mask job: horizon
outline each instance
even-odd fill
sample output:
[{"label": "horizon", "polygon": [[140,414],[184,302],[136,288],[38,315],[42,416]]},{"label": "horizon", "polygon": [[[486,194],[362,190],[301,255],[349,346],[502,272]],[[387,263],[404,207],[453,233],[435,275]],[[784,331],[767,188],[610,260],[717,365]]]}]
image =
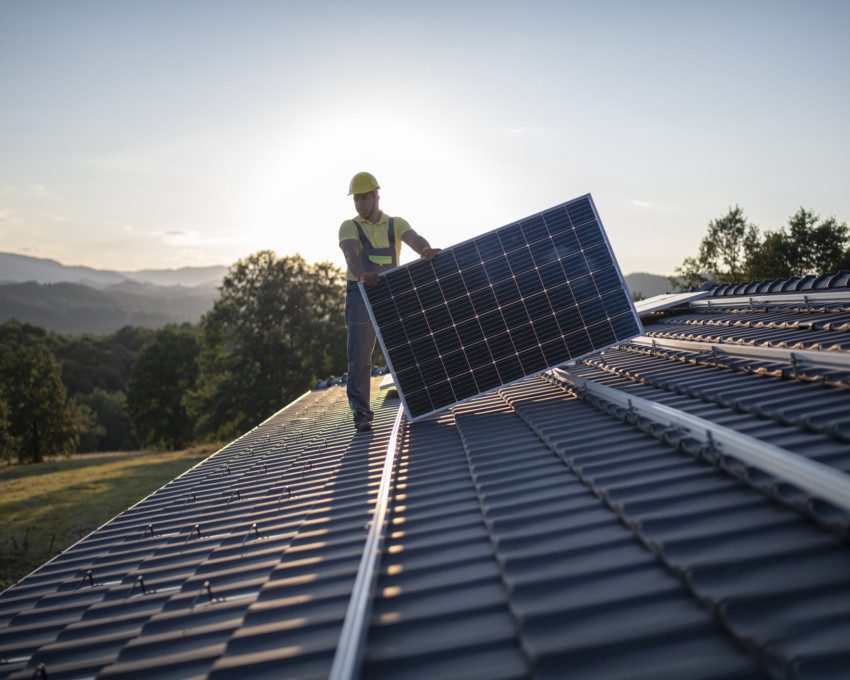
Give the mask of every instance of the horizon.
[{"label": "horizon", "polygon": [[[0,122],[0,249],[24,255],[117,272],[225,265],[262,249],[345,266],[337,241],[338,224],[355,214],[346,187],[355,171],[370,170],[382,184],[382,210],[403,217],[436,247],[446,247],[589,192],[593,195],[622,271],[672,274],[685,257],[694,255],[709,222],[737,204],[760,229],[778,229],[801,205],[824,217],[850,220],[850,145],[845,130],[850,111],[849,3],[836,1],[803,2],[626,3],[488,2],[395,4],[370,0],[355,17],[339,2],[318,2],[310,6],[267,0],[120,4],[87,0],[70,5],[12,0],[0,5],[0,82],[6,95]],[[402,263],[416,257],[404,247]],[[363,36],[378,36],[377,50]]]}]

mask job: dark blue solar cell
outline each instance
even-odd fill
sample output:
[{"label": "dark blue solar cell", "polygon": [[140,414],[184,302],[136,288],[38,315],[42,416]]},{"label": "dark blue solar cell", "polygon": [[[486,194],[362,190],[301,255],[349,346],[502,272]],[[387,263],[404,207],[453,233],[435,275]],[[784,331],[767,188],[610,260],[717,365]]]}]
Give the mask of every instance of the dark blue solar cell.
[{"label": "dark blue solar cell", "polygon": [[391,298],[388,300],[372,304],[372,311],[378,324],[382,326],[392,322],[398,319],[398,313],[395,304]]},{"label": "dark blue solar cell", "polygon": [[572,227],[567,217],[566,211],[561,207],[556,209],[544,212],[542,216],[546,225],[547,231],[551,238],[564,232],[572,232]]},{"label": "dark blue solar cell", "polygon": [[567,279],[560,262],[555,261],[540,268],[537,272],[540,279],[545,290],[550,290],[566,283]]},{"label": "dark blue solar cell", "polygon": [[436,345],[431,335],[426,335],[412,339],[410,346],[417,363],[423,365],[431,361],[436,360],[439,355]]},{"label": "dark blue solar cell", "polygon": [[503,383],[507,383],[519,379],[525,375],[523,368],[518,359],[514,354],[495,361],[495,365],[498,372]]},{"label": "dark blue solar cell", "polygon": [[512,328],[510,332],[511,338],[513,342],[520,352],[525,348],[529,348],[539,344],[537,337],[531,324],[527,324],[516,328]]},{"label": "dark blue solar cell", "polygon": [[523,298],[535,295],[544,290],[544,287],[535,269],[523,274],[517,275],[516,282],[517,285]]},{"label": "dark blue solar cell", "polygon": [[479,391],[473,376],[471,372],[467,372],[459,375],[451,380],[451,387],[458,401],[469,398],[476,395]]},{"label": "dark blue solar cell", "polygon": [[535,265],[534,261],[528,248],[524,247],[507,254],[507,259],[511,270],[514,275],[518,275],[534,269]]},{"label": "dark blue solar cell", "polygon": [[471,300],[467,297],[463,297],[450,302],[448,306],[450,314],[454,323],[458,323],[473,318],[475,314]]},{"label": "dark blue solar cell", "polygon": [[573,225],[582,223],[595,218],[594,214],[589,202],[585,197],[578,200],[570,202],[565,206],[569,218]]},{"label": "dark blue solar cell", "polygon": [[449,327],[439,332],[435,333],[434,339],[440,354],[447,354],[460,349],[462,345],[455,328],[453,327]]},{"label": "dark blue solar cell", "polygon": [[480,316],[478,320],[485,338],[491,337],[500,333],[504,333],[508,330],[504,319],[498,310],[495,310]]},{"label": "dark blue solar cell", "polygon": [[634,316],[630,313],[611,318],[611,324],[614,328],[618,338],[622,339],[626,337],[639,334],[641,332],[635,321]]},{"label": "dark blue solar cell", "polygon": [[425,309],[445,302],[440,287],[435,283],[433,284],[421,287],[417,287],[416,291],[420,301],[421,306]]},{"label": "dark blue solar cell", "polygon": [[475,367],[473,374],[480,393],[497,387],[501,385],[501,381],[497,370],[494,363],[490,362],[484,365]]},{"label": "dark blue solar cell", "polygon": [[458,266],[453,253],[451,250],[446,250],[438,254],[431,262],[438,279],[443,282],[444,277],[457,272]]},{"label": "dark blue solar cell", "polygon": [[394,301],[397,309],[400,316],[405,317],[420,313],[422,308],[417,293],[413,288],[396,296]]},{"label": "dark blue solar cell", "polygon": [[411,342],[414,338],[420,338],[431,333],[424,314],[420,312],[420,313],[406,317],[402,320],[407,332],[408,338]]},{"label": "dark blue solar cell", "polygon": [[405,344],[407,344],[407,335],[405,327],[399,320],[397,322],[385,325],[381,327],[381,336],[386,347],[390,348]]},{"label": "dark blue solar cell", "polygon": [[527,243],[531,244],[539,240],[547,238],[549,236],[543,216],[537,215],[520,222],[520,228]]},{"label": "dark blue solar cell", "polygon": [[439,282],[439,286],[445,299],[450,301],[459,297],[467,295],[467,289],[459,271],[454,273],[440,278]]},{"label": "dark blue solar cell", "polygon": [[497,257],[503,253],[502,246],[498,236],[494,231],[478,238],[474,241],[482,260],[487,261],[492,258]]},{"label": "dark blue solar cell", "polygon": [[508,228],[501,229],[497,232],[502,245],[503,250],[508,253],[512,251],[526,246],[526,241],[521,231],[510,225]]},{"label": "dark blue solar cell", "polygon": [[559,258],[564,258],[580,251],[581,246],[575,234],[572,230],[566,230],[554,234],[551,238]]},{"label": "dark blue solar cell", "polygon": [[477,370],[480,366],[485,365],[492,364],[493,358],[486,343],[481,342],[468,346],[464,349],[467,359],[473,370]]},{"label": "dark blue solar cell", "polygon": [[523,303],[530,319],[534,322],[543,317],[552,313],[552,309],[548,299],[544,293],[538,293],[538,294],[524,298]]},{"label": "dark blue solar cell", "polygon": [[558,260],[558,255],[553,242],[549,239],[545,239],[530,245],[530,253],[536,266],[541,267],[547,264]]},{"label": "dark blue solar cell", "polygon": [[591,275],[583,275],[578,277],[574,277],[570,276],[570,284],[574,295],[578,303],[583,305],[588,298],[595,298],[599,296]]},{"label": "dark blue solar cell", "polygon": [[497,308],[498,306],[498,302],[491,287],[488,287],[471,293],[470,299],[477,314],[482,314]]},{"label": "dark blue solar cell", "polygon": [[427,385],[448,380],[448,373],[441,359],[435,358],[425,362],[420,363],[419,367]]},{"label": "dark blue solar cell", "polygon": [[570,357],[569,353],[563,340],[558,338],[546,342],[542,345],[541,349],[546,360],[547,367],[552,367],[567,361]]},{"label": "dark blue solar cell", "polygon": [[616,342],[616,337],[610,323],[606,320],[588,327],[588,333],[594,346],[597,347],[601,347]]},{"label": "dark blue solar cell", "polygon": [[[365,291],[371,305],[378,304],[392,300],[392,293],[384,278],[380,278],[376,285],[365,287]],[[361,295],[359,288],[355,291],[352,291],[353,294]]]},{"label": "dark blue solar cell", "polygon": [[500,308],[502,316],[504,317],[506,325],[510,329],[530,323],[530,320],[526,310],[522,302],[516,302],[516,303]]},{"label": "dark blue solar cell", "polygon": [[457,400],[451,387],[448,381],[444,382],[429,382],[429,387],[428,391],[432,402],[438,407],[454,403]]},{"label": "dark blue solar cell", "polygon": [[547,295],[551,303],[553,310],[557,312],[558,310],[576,306],[576,301],[572,291],[569,285],[564,284],[564,285],[548,290]]},{"label": "dark blue solar cell", "polygon": [[427,259],[419,259],[408,265],[408,270],[415,287],[420,288],[426,286],[433,285],[436,281],[436,275],[432,265]]},{"label": "dark blue solar cell", "polygon": [[519,353],[519,360],[526,375],[538,372],[549,367],[547,360],[540,348],[536,346]]},{"label": "dark blue solar cell", "polygon": [[387,273],[381,277],[388,288],[391,290],[392,294],[396,296],[405,291],[413,289],[413,284],[408,270],[405,266],[404,268],[397,268]]},{"label": "dark blue solar cell", "polygon": [[600,271],[592,276],[598,291],[604,295],[608,293],[615,294],[619,294],[623,292],[623,285],[617,273],[612,268],[604,271]]},{"label": "dark blue solar cell", "polygon": [[561,265],[571,285],[575,278],[589,274],[590,271],[582,252],[577,252],[561,259]]},{"label": "dark blue solar cell", "polygon": [[505,256],[501,256],[485,261],[484,266],[489,282],[492,284],[511,278],[512,273]]},{"label": "dark blue solar cell", "polygon": [[460,323],[456,326],[457,333],[463,345],[466,346],[485,340],[480,326],[477,319],[471,319],[471,320]]},{"label": "dark blue solar cell", "polygon": [[467,290],[471,294],[480,289],[491,285],[483,266],[480,265],[461,270],[460,274]]},{"label": "dark blue solar cell", "polygon": [[425,381],[417,365],[406,368],[402,369],[395,367],[396,372],[396,376],[400,384],[404,384],[409,391],[417,391],[425,388]]},{"label": "dark blue solar cell", "polygon": [[577,357],[591,352],[594,348],[586,331],[582,328],[574,332],[566,334],[564,338],[570,357]]},{"label": "dark blue solar cell", "polygon": [[469,267],[471,267],[481,263],[481,258],[474,243],[471,241],[455,247],[452,250],[459,269],[462,271]]},{"label": "dark blue solar cell", "polygon": [[490,354],[495,360],[515,353],[516,349],[508,332],[503,334],[490,337],[487,338],[487,344]]},{"label": "dark blue solar cell", "polygon": [[460,374],[465,371],[469,371],[471,368],[463,351],[458,351],[441,357],[448,376],[454,376]]},{"label": "dark blue solar cell", "polygon": [[409,392],[403,392],[407,406],[413,417],[419,417],[436,409],[432,404],[426,390],[422,390],[416,391],[412,390]]},{"label": "dark blue solar cell", "polygon": [[581,316],[585,325],[590,325],[598,323],[607,318],[603,304],[599,298],[589,298],[582,301],[580,306]]},{"label": "dark blue solar cell", "polygon": [[578,306],[574,306],[556,310],[555,316],[560,327],[563,333],[567,334],[571,333],[577,329],[582,329],[585,325],[584,319]]},{"label": "dark blue solar cell", "polygon": [[519,300],[522,296],[516,283],[513,279],[508,279],[494,284],[493,288],[495,296],[501,305],[508,304]]},{"label": "dark blue solar cell", "polygon": [[555,316],[552,315],[543,317],[536,318],[533,323],[535,332],[540,342],[544,343],[561,337],[562,333],[559,325]]},{"label": "dark blue solar cell", "polygon": [[444,305],[439,305],[438,307],[426,308],[425,313],[426,319],[432,332],[435,332],[446,328],[452,325],[452,319],[446,306]]},{"label": "dark blue solar cell", "polygon": [[599,246],[604,245],[605,241],[603,236],[595,222],[591,222],[584,225],[575,227],[575,233],[583,250],[587,250]]}]

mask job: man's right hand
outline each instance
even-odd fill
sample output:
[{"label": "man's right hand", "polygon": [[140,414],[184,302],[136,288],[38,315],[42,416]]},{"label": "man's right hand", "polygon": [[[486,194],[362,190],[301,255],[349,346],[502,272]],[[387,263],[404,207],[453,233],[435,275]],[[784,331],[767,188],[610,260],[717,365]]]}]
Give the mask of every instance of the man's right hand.
[{"label": "man's right hand", "polygon": [[379,281],[379,276],[377,272],[365,272],[359,276],[359,280],[363,282],[366,286],[372,286],[376,285]]}]

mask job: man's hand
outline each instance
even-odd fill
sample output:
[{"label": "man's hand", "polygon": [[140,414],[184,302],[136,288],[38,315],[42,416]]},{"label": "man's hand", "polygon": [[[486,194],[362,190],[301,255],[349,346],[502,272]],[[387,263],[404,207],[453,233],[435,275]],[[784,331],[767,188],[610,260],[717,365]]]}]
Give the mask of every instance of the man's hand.
[{"label": "man's hand", "polygon": [[430,261],[434,259],[439,253],[442,250],[438,248],[424,247],[420,253],[421,257],[425,258]]},{"label": "man's hand", "polygon": [[372,286],[376,285],[379,281],[379,276],[377,272],[366,272],[359,275],[359,280],[363,282],[366,286]]}]

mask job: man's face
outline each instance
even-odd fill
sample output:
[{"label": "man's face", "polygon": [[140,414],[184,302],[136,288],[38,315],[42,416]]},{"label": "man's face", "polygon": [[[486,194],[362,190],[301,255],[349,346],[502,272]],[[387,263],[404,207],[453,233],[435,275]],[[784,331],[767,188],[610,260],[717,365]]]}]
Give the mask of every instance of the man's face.
[{"label": "man's face", "polygon": [[377,190],[362,194],[354,194],[353,197],[355,207],[358,214],[359,215],[364,218],[368,218],[373,212],[375,208],[377,200]]}]

